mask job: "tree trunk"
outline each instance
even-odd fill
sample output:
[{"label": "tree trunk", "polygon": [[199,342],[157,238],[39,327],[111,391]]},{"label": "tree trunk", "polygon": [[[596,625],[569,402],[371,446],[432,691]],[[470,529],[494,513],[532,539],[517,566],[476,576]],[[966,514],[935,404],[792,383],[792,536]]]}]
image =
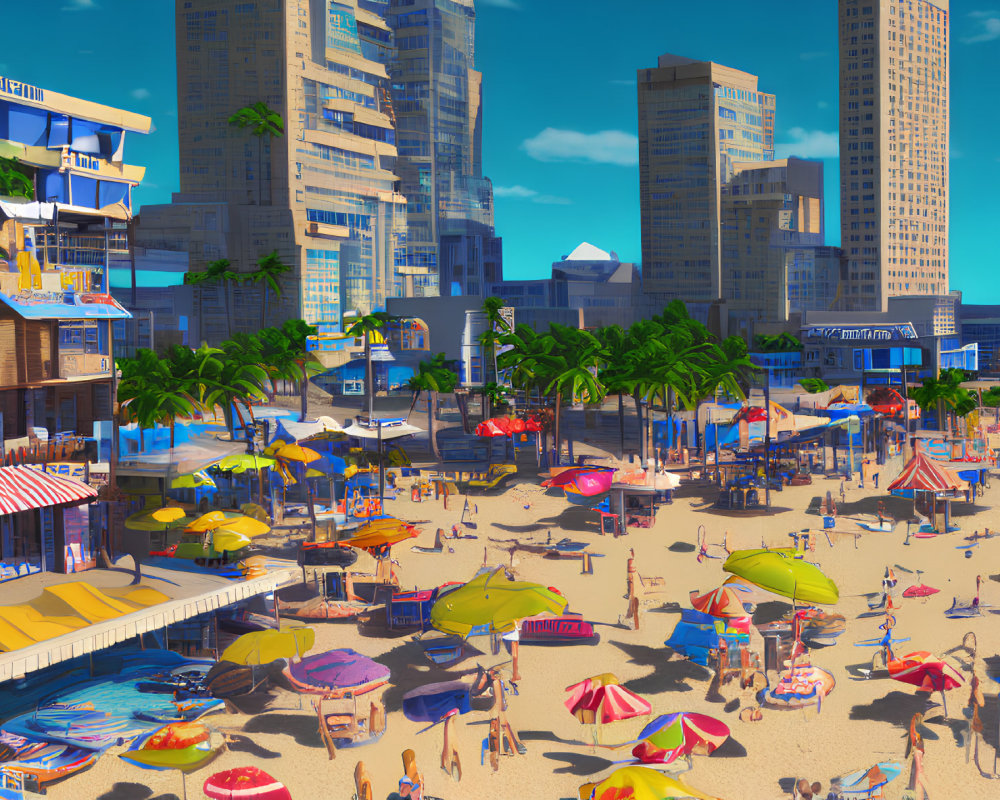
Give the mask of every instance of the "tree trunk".
[{"label": "tree trunk", "polygon": [[428,431],[432,455],[439,461],[441,457],[436,439],[435,422],[435,409],[437,402],[437,392],[431,391],[428,397]]},{"label": "tree trunk", "polygon": [[555,456],[554,466],[558,466],[561,462],[561,391],[557,388],[555,397],[554,414],[553,441]]},{"label": "tree trunk", "polygon": [[373,370],[371,356],[371,351],[370,334],[366,331],[365,336],[366,381],[366,390],[368,397],[368,411],[369,421],[373,416],[373,402],[374,398],[373,377]]},{"label": "tree trunk", "polygon": [[420,392],[418,391],[412,393],[411,405],[407,415],[407,420],[412,413],[416,403],[419,397]]},{"label": "tree trunk", "polygon": [[639,392],[637,390],[633,392],[633,398],[636,410],[638,425],[639,451],[639,457],[641,466],[645,464],[645,428],[643,424],[643,419],[641,399]]},{"label": "tree trunk", "polygon": [[618,409],[619,431],[620,446],[619,449],[619,459],[624,460],[624,442],[625,438],[624,427],[624,404],[623,395],[620,391],[618,394]]},{"label": "tree trunk", "polygon": [[305,423],[308,413],[308,395],[309,379],[304,367],[302,379],[299,381],[300,403],[300,421]]}]

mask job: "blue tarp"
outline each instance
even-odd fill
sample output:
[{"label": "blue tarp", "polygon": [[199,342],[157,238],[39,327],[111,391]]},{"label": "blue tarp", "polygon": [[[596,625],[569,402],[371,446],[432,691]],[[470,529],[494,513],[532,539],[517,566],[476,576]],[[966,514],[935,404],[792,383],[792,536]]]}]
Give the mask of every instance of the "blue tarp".
[{"label": "blue tarp", "polygon": [[94,319],[130,319],[132,315],[108,295],[101,295],[102,299],[106,298],[108,302],[71,304],[65,302],[21,303],[0,292],[0,301],[19,314],[22,318],[38,320],[43,319],[77,320]]},{"label": "blue tarp", "polygon": [[725,620],[720,619],[693,609],[684,609],[681,613],[681,618],[665,644],[676,652],[687,657],[695,663],[708,667],[710,650],[718,649],[720,639],[725,639],[728,645],[734,648],[740,643],[747,644],[750,638],[745,634],[725,633]]}]

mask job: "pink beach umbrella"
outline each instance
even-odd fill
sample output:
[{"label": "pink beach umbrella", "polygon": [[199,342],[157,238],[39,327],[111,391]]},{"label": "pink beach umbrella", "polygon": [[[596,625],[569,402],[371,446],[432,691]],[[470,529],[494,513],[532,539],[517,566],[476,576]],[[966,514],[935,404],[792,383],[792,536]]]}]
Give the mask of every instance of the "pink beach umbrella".
[{"label": "pink beach umbrella", "polygon": [[651,713],[651,706],[649,702],[618,684],[618,678],[610,672],[588,678],[565,689],[571,694],[563,703],[580,722],[601,724],[633,718]]}]

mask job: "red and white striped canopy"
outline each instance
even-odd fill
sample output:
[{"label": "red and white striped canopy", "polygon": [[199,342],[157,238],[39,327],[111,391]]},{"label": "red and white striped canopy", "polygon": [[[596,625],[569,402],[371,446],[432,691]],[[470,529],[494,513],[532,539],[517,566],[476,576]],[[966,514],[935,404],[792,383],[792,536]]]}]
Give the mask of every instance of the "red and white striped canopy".
[{"label": "red and white striped canopy", "polygon": [[44,472],[40,469],[21,465],[0,467],[0,514],[8,514],[28,511],[40,508],[59,505],[73,505],[89,501],[97,497],[97,492],[90,486],[75,479]]},{"label": "red and white striped canopy", "polygon": [[921,453],[917,453],[905,467],[901,473],[888,487],[888,491],[901,490],[911,490],[937,492],[943,492],[960,488],[965,483],[950,470]]}]

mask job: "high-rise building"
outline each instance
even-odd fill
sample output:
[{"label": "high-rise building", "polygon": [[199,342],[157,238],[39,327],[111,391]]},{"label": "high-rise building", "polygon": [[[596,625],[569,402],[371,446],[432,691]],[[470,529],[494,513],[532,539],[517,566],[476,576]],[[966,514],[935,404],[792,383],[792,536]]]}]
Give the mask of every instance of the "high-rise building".
[{"label": "high-rise building", "polygon": [[[176,28],[180,189],[171,207],[143,207],[140,238],[155,244],[170,238],[189,252],[191,270],[203,270],[209,261],[227,257],[237,272],[252,272],[259,257],[274,251],[293,269],[282,281],[282,296],[269,298],[263,319],[270,325],[294,316],[336,331],[345,312],[384,308],[386,297],[402,293],[406,240],[406,199],[396,190],[394,125],[385,63],[392,54],[391,31],[369,2],[354,0],[278,0],[266,3],[231,0],[176,0]],[[251,331],[258,327],[263,296],[259,287],[246,284],[198,290],[202,336],[211,341],[236,331]],[[258,136],[229,124],[230,115],[259,101],[281,114],[285,127],[283,136]]]},{"label": "high-rise building", "polygon": [[839,0],[841,222],[843,247],[847,258],[846,282],[842,302],[844,310],[886,310],[889,296],[946,294],[948,290],[949,56],[948,44],[949,18],[948,0]]},{"label": "high-rise building", "polygon": [[396,57],[390,66],[393,105],[398,135],[400,190],[408,201],[407,275],[411,277],[415,294],[482,294],[487,284],[502,279],[501,244],[494,233],[492,184],[482,175],[482,75],[475,70],[475,0],[390,0],[389,24],[395,35]]},{"label": "high-rise building", "polygon": [[733,176],[722,188],[722,296],[725,300],[729,334],[752,339],[760,324],[786,323],[791,315],[807,310],[829,310],[837,297],[841,269],[838,249],[824,246],[824,211],[823,162],[789,158],[767,162],[733,163]]},{"label": "high-rise building", "polygon": [[665,300],[680,298],[689,303],[693,313],[706,317],[708,305],[722,296],[722,261],[720,243],[721,189],[733,174],[733,162],[772,161],[775,96],[758,91],[758,76],[710,62],[704,62],[667,54],[659,57],[657,68],[638,70],[638,127],[643,281],[645,290]]}]

